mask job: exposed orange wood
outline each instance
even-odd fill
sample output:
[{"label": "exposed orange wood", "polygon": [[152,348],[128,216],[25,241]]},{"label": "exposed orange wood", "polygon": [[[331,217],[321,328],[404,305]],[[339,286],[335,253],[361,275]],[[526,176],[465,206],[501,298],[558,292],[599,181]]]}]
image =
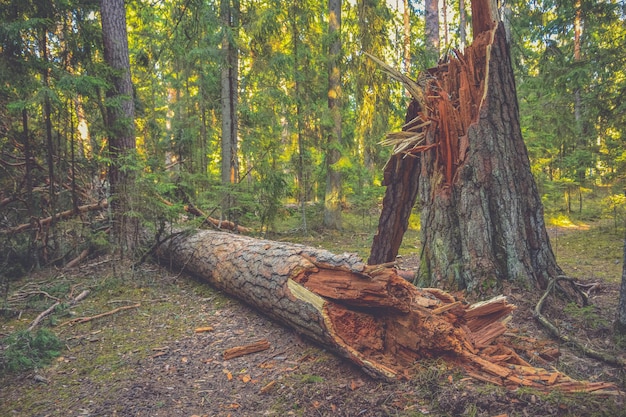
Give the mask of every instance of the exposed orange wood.
[{"label": "exposed orange wood", "polygon": [[238,357],[266,350],[270,348],[270,343],[265,338],[256,342],[247,345],[230,348],[224,351],[223,356],[224,360],[229,360]]}]

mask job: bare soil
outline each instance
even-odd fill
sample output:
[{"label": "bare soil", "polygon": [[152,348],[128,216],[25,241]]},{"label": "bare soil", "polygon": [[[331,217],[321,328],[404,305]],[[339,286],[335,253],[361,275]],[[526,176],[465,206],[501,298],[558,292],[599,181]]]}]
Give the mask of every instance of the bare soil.
[{"label": "bare soil", "polygon": [[[387,382],[373,379],[351,364],[272,321],[258,312],[192,278],[153,264],[145,264],[134,270],[127,264],[102,259],[70,271],[47,270],[11,285],[13,295],[27,293],[37,288],[56,292],[67,299],[84,289],[92,291],[88,298],[71,308],[61,309],[45,322],[66,344],[66,348],[51,366],[23,373],[6,375],[0,379],[0,416],[423,416],[626,416],[622,395],[603,397],[585,394],[543,393],[527,389],[510,391],[473,380],[442,361],[416,364],[417,376],[409,381]],[[502,289],[513,303],[518,305],[507,337],[518,346],[520,353],[534,365],[557,368],[578,379],[612,381],[625,390],[625,371],[582,356],[568,347],[552,341],[533,319],[532,311],[540,293],[511,288]],[[591,294],[593,308],[578,311],[573,303],[552,297],[546,308],[546,314],[560,327],[598,349],[625,357],[624,341],[613,337],[611,328],[618,297],[618,283],[600,282]],[[52,300],[35,293],[26,301],[9,301],[13,314],[0,318],[0,337],[27,326]],[[222,359],[226,349],[260,340],[270,341],[270,349],[229,360]],[[142,303],[139,308],[124,311],[81,324],[63,324],[76,317],[91,316],[133,303]],[[536,355],[533,347],[555,345],[561,351],[558,360],[549,363]],[[416,266],[416,258],[405,257],[401,265],[408,270]],[[201,327],[213,329],[196,333]]]}]

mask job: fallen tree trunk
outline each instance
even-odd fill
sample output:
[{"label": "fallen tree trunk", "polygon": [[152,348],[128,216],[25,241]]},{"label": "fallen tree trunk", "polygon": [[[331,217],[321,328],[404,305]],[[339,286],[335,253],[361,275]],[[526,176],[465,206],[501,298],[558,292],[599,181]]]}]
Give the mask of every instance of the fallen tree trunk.
[{"label": "fallen tree trunk", "polygon": [[439,289],[419,289],[400,277],[390,265],[366,265],[354,254],[337,255],[324,250],[299,245],[262,240],[215,231],[201,230],[180,233],[167,240],[156,250],[160,259],[202,278],[212,285],[246,302],[273,318],[357,364],[371,375],[391,379],[409,377],[415,362],[424,358],[445,357],[460,364],[475,378],[511,387],[525,385],[540,388],[561,386],[567,390],[603,391],[616,389],[610,384],[602,385],[573,381],[562,374],[534,368],[502,343],[493,342],[506,331],[505,319],[516,308],[501,297],[471,306]]}]

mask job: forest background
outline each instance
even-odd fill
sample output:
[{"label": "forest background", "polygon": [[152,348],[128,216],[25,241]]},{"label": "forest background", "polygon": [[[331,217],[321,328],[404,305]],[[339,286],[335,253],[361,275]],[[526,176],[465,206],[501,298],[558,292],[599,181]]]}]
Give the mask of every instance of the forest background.
[{"label": "forest background", "polygon": [[[472,41],[465,2],[426,2],[437,7],[435,39],[426,22],[428,6],[419,2],[341,1],[341,31],[329,30],[329,7],[325,2],[215,1],[186,0],[167,2],[132,1],[126,4],[130,65],[133,85],[135,150],[123,155],[111,154],[106,112],[119,106],[124,97],[109,95],[112,71],[105,61],[98,1],[12,1],[3,3],[0,33],[2,60],[0,66],[0,213],[3,287],[8,290],[9,281],[38,266],[67,263],[82,253],[98,253],[110,247],[108,212],[97,211],[109,195],[108,169],[115,165],[135,178],[128,193],[134,196],[125,214],[158,233],[192,206],[213,217],[249,226],[265,233],[279,231],[276,223],[302,234],[325,227],[342,228],[341,222],[329,222],[323,204],[331,192],[339,193],[339,209],[359,227],[376,222],[384,190],[380,179],[391,149],[380,144],[388,132],[401,128],[409,99],[399,84],[392,82],[364,52],[370,53],[415,78],[447,53]],[[516,78],[522,130],[548,218],[555,222],[612,218],[617,228],[624,224],[626,159],[625,122],[626,3],[614,0],[592,1],[506,1],[500,11],[507,26]],[[339,140],[332,140],[336,120],[330,102],[329,66],[336,61],[341,74]],[[54,213],[80,213],[84,218],[58,224]],[[340,173],[337,190],[329,190],[327,180],[332,172]],[[333,58],[331,44],[341,43],[339,60]],[[419,229],[419,218],[411,223]]]},{"label": "forest background", "polygon": [[[399,83],[393,82],[365,52],[377,57],[414,78],[472,41],[469,7],[465,1],[302,1],[292,2],[239,0],[105,1],[109,5],[121,5],[126,17],[123,38],[127,39],[132,92],[112,94],[124,70],[111,65],[101,2],[90,0],[5,0],[0,7],[0,312],[11,320],[0,330],[9,332],[27,309],[33,316],[50,308],[51,297],[61,306],[49,321],[53,325],[75,313],[61,297],[74,300],[76,285],[56,276],[20,299],[29,284],[38,285],[36,270],[64,271],[88,258],[120,249],[137,251],[127,256],[135,260],[150,250],[144,236],[163,238],[177,221],[190,219],[193,228],[211,216],[222,226],[247,226],[249,233],[324,246],[335,251],[358,251],[364,258],[375,229],[385,188],[381,185],[383,169],[393,149],[381,143],[388,132],[401,130],[410,98]],[[614,284],[618,278],[616,248],[624,235],[626,215],[626,103],[626,1],[545,1],[501,1],[500,15],[507,29],[517,86],[522,131],[550,227],[554,252],[570,254],[557,237],[561,227],[601,221],[603,227],[576,243],[579,252],[600,258],[590,262],[558,257],[565,271],[588,265],[580,274]],[[136,284],[94,271],[92,288],[112,299],[84,307],[90,315],[123,298],[140,299],[138,287],[148,282],[144,313],[131,316],[131,320],[172,316],[171,331],[158,333],[163,345],[182,338],[200,318],[182,313],[191,293],[198,294],[195,305],[217,297],[210,290],[169,277],[162,284],[181,293],[165,295],[154,282],[154,272],[136,272],[128,261],[124,273],[112,262],[113,275],[140,277]],[[598,321],[595,310],[555,306],[554,311],[579,312],[577,330],[586,330],[606,349],[623,349],[623,339],[607,338],[609,324]],[[88,366],[116,361],[122,345],[153,359],[154,333],[139,341],[128,340],[80,359]],[[6,343],[29,349],[36,344],[58,356],[63,345],[51,332],[0,334]],[[112,193],[111,172],[126,180],[123,216],[132,228],[126,229],[126,245],[119,245],[112,227],[120,201]],[[416,207],[402,254],[418,252],[419,211]],[[3,347],[0,371],[40,367],[18,355],[13,364],[7,360],[10,349]],[[112,144],[120,131],[130,131],[132,142],[122,153]],[[585,378],[597,364],[585,363],[567,370]],[[130,99],[134,115],[111,123]],[[119,333],[116,322],[102,325],[109,341]],[[423,386],[437,386],[444,379],[438,372]],[[12,407],[29,406],[16,390]],[[606,304],[612,313],[617,291],[608,292]],[[203,352],[206,344],[196,341],[189,349]],[[497,407],[515,405],[503,394]],[[511,294],[516,303],[531,303],[521,295]],[[144,380],[154,381],[156,363]],[[578,359],[564,359],[562,365],[579,364]],[[84,390],[93,398],[92,386],[83,382]],[[90,339],[95,349],[106,345]],[[519,322],[534,321],[523,314]],[[128,397],[129,409],[138,401]],[[65,380],[51,371],[61,385]],[[114,387],[104,378],[103,387]]]}]

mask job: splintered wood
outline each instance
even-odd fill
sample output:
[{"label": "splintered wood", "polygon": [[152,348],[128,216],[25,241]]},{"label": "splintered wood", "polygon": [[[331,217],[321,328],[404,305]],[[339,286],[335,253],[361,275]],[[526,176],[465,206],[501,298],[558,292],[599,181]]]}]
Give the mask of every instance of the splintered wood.
[{"label": "splintered wood", "polygon": [[[508,318],[515,308],[502,296],[470,306],[462,299],[438,289],[418,288],[402,278],[391,265],[365,265],[358,256],[351,254],[335,254],[321,249],[206,230],[175,235],[158,248],[159,256],[165,261],[199,276],[212,285],[240,299],[285,325],[355,363],[370,375],[389,379],[410,378],[416,362],[422,359],[441,357],[461,367],[473,378],[510,388],[525,386],[546,390],[557,388],[565,391],[614,392],[618,389],[610,384],[575,381],[560,372],[533,367],[516,352],[506,335]],[[263,340],[253,344],[232,348],[224,352],[224,360],[269,348],[269,342]],[[548,351],[545,346],[539,346],[542,351]]]},{"label": "splintered wood", "polygon": [[270,348],[270,343],[265,338],[256,342],[246,345],[242,346],[238,346],[225,350],[223,354],[223,359],[228,360],[250,354],[259,352]]}]

